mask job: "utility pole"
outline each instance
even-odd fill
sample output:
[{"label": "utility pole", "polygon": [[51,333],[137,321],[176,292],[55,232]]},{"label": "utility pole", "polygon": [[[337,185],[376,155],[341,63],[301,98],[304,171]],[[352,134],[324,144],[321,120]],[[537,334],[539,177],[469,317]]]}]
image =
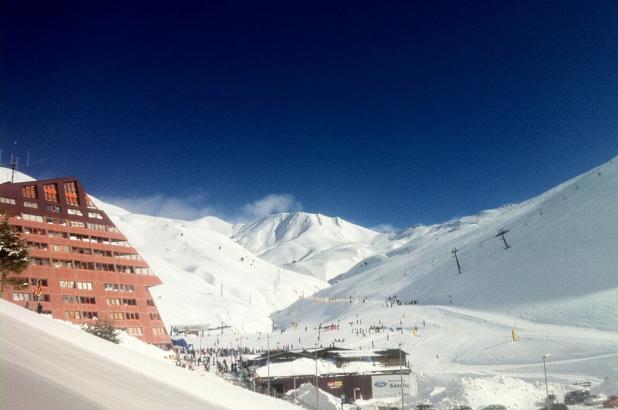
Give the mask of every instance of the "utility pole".
[{"label": "utility pole", "polygon": [[459,274],[461,274],[461,266],[457,256],[457,252],[460,251],[456,248],[454,248],[451,252],[454,256],[456,260],[458,271]]},{"label": "utility pole", "polygon": [[270,370],[270,349],[269,340],[270,336],[271,335],[267,334],[267,382],[268,394],[270,397],[271,393],[271,389]]},{"label": "utility pole", "polygon": [[318,381],[319,383],[318,374],[318,360],[317,362],[318,356],[318,352],[317,343],[315,343],[315,378],[316,398],[316,410],[319,410],[319,404],[318,406],[319,398],[319,386]]},{"label": "utility pole", "polygon": [[510,231],[508,230],[504,230],[501,228],[498,233],[499,234],[495,235],[496,238],[500,236],[502,239],[504,243],[505,247],[505,249],[509,249],[510,247],[507,242],[504,235]]},{"label": "utility pole", "polygon": [[548,389],[547,375],[546,368],[546,357],[547,359],[550,355],[550,353],[547,353],[542,356],[543,361],[544,373],[546,389],[546,399],[547,401],[547,396],[549,396]]},{"label": "utility pole", "polygon": [[402,358],[402,345],[403,344],[399,343],[399,353],[400,375],[401,395],[401,410],[404,410],[404,394],[403,379]]}]

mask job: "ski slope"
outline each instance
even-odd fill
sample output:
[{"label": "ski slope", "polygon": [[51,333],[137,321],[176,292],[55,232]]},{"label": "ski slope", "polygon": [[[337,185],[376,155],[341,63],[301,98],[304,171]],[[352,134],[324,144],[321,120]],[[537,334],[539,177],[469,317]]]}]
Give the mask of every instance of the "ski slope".
[{"label": "ski slope", "polygon": [[[618,329],[618,160],[614,159],[539,196],[517,205],[512,205],[435,226],[414,228],[411,240],[397,249],[370,259],[364,269],[357,268],[337,278],[340,282],[320,293],[323,297],[368,297],[379,300],[395,294],[402,300],[418,299],[422,305],[449,305],[451,300],[454,306],[506,314],[520,318],[544,323],[573,325],[614,331]],[[462,271],[459,275],[452,251],[456,248]],[[509,249],[497,235],[501,229],[509,230],[505,236]]]}]

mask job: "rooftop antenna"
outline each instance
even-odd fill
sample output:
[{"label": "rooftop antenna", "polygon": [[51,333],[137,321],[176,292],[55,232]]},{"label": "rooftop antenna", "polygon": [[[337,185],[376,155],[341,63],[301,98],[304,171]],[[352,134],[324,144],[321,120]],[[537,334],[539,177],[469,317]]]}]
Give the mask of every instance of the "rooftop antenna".
[{"label": "rooftop antenna", "polygon": [[459,274],[461,274],[461,266],[457,256],[457,252],[460,251],[456,248],[454,248],[451,252],[454,256],[456,260],[458,271]]},{"label": "rooftop antenna", "polygon": [[509,249],[510,247],[507,242],[504,235],[509,232],[509,230],[505,230],[501,228],[498,233],[498,234],[495,235],[496,239],[500,235],[505,245],[505,249]]},{"label": "rooftop antenna", "polygon": [[15,172],[17,167],[18,161],[18,157],[17,157],[12,154],[11,153],[11,158],[10,165],[12,170],[11,179],[11,183],[14,183]]}]

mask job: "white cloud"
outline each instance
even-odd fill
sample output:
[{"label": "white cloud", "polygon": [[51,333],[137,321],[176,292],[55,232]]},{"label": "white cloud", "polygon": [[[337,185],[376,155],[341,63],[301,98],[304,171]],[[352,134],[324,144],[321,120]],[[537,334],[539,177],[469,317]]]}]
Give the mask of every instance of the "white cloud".
[{"label": "white cloud", "polygon": [[390,224],[379,224],[375,226],[370,228],[372,230],[381,233],[393,233],[398,230],[392,225]]},{"label": "white cloud", "polygon": [[289,194],[269,194],[237,209],[226,212],[219,212],[212,207],[205,205],[206,197],[202,194],[196,194],[181,198],[160,194],[155,194],[150,196],[140,197],[114,197],[102,198],[104,202],[116,205],[130,212],[148,215],[184,220],[195,220],[207,216],[216,216],[227,221],[246,223],[276,213],[298,211],[302,209],[302,204]]},{"label": "white cloud", "polygon": [[294,196],[289,194],[268,194],[262,198],[245,205],[241,208],[237,219],[242,220],[254,220],[276,213],[297,211],[302,210],[302,204],[296,200]]},{"label": "white cloud", "polygon": [[150,196],[142,197],[106,198],[103,201],[112,203],[133,213],[143,214],[185,220],[193,220],[214,214],[213,209],[204,205],[205,195],[194,195],[183,198],[179,198],[168,196],[161,194],[155,194]]}]

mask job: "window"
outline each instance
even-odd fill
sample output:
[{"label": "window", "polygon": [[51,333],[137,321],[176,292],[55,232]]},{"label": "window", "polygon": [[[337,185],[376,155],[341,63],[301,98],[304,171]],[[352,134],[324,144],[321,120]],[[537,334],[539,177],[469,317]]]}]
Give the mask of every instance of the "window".
[{"label": "window", "polygon": [[34,286],[38,286],[39,285],[43,287],[47,287],[48,285],[48,280],[45,278],[30,278],[29,280],[30,284]]},{"label": "window", "polygon": [[44,196],[46,201],[53,202],[59,202],[59,200],[57,187],[58,186],[54,183],[50,184],[46,184],[43,186],[44,190]]},{"label": "window", "polygon": [[24,198],[37,199],[37,192],[36,185],[29,185],[31,186],[26,186],[22,187],[22,195]]},{"label": "window", "polygon": [[132,313],[128,312],[126,313],[125,314],[125,319],[128,320],[139,320],[139,313]]},{"label": "window", "polygon": [[66,225],[65,220],[61,218],[59,218],[45,217],[45,222],[49,224],[53,224]]},{"label": "window", "polygon": [[76,215],[81,216],[83,215],[81,211],[82,210],[76,209],[68,208],[70,209],[67,209],[68,214],[72,215]]},{"label": "window", "polygon": [[93,254],[96,256],[112,257],[112,252],[110,251],[95,249],[93,249]]},{"label": "window", "polygon": [[115,271],[114,266],[115,265],[109,264],[107,264],[95,263],[95,270],[104,271]]},{"label": "window", "polygon": [[114,252],[114,257],[123,259],[138,260],[142,260],[142,258],[137,254],[130,254],[124,253]]},{"label": "window", "polygon": [[103,219],[102,215],[100,213],[94,212],[88,212],[88,216],[91,218],[99,219]]},{"label": "window", "polygon": [[78,301],[78,297],[74,295],[63,295],[63,303],[79,303]]},{"label": "window", "polygon": [[46,235],[46,231],[43,229],[38,228],[24,227],[23,230],[23,232],[27,234],[40,235]]},{"label": "window", "polygon": [[47,205],[46,208],[48,211],[56,213],[60,213],[61,209],[60,206],[54,205]]},{"label": "window", "polygon": [[16,200],[11,198],[4,197],[0,197],[0,203],[2,203],[14,205],[16,204]]},{"label": "window", "polygon": [[38,215],[34,215],[23,213],[22,214],[22,219],[26,221],[43,222],[45,222],[44,221],[43,217]]},{"label": "window", "polygon": [[69,269],[73,267],[72,261],[68,260],[52,259],[52,266],[55,268],[65,268]]},{"label": "window", "polygon": [[34,209],[38,209],[38,203],[34,202],[26,201],[24,201],[24,207],[32,208]]},{"label": "window", "polygon": [[79,298],[79,303],[84,304],[96,304],[96,300],[95,297],[91,297],[81,296]]},{"label": "window", "polygon": [[106,226],[102,224],[91,223],[87,223],[87,228],[90,230],[106,231]]},{"label": "window", "polygon": [[76,260],[75,262],[74,260],[74,265],[75,269],[90,270],[94,270],[94,264],[93,262],[89,262],[81,261]]},{"label": "window", "polygon": [[70,226],[75,227],[84,228],[85,226],[85,224],[83,222],[79,221],[72,221],[70,220],[68,221]]},{"label": "window", "polygon": [[137,305],[136,300],[137,299],[123,298],[122,301],[122,305],[129,306],[135,306]]},{"label": "window", "polygon": [[98,312],[81,312],[81,315],[82,319],[97,319],[98,317]]},{"label": "window", "polygon": [[121,299],[119,298],[107,298],[107,304],[113,306],[118,306],[122,304]]},{"label": "window", "polygon": [[73,240],[78,240],[88,242],[90,242],[90,240],[89,236],[85,235],[84,235],[73,233],[70,234],[70,239]]},{"label": "window", "polygon": [[68,182],[64,182],[64,184],[65,198],[68,205],[79,206],[79,198],[78,196],[76,182],[74,181],[66,181]]},{"label": "window", "polygon": [[134,291],[134,286],[132,285],[119,284],[105,283],[104,286],[105,291],[114,291],[129,292],[133,293]]},{"label": "window", "polygon": [[154,307],[155,305],[153,300],[151,299],[147,299],[146,302],[148,306]]},{"label": "window", "polygon": [[80,319],[81,317],[81,313],[78,311],[65,311],[65,319],[69,319],[67,320],[74,319]]},{"label": "window", "polygon": [[156,327],[152,329],[153,333],[153,335],[165,335],[166,333],[165,329],[160,327]]},{"label": "window", "polygon": [[50,237],[57,238],[62,238],[66,239],[67,238],[67,234],[64,232],[60,232],[48,230],[46,234]]},{"label": "window", "polygon": [[74,253],[79,254],[92,255],[92,250],[89,248],[71,247],[71,252]]},{"label": "window", "polygon": [[86,290],[92,290],[93,288],[93,286],[92,282],[77,282],[76,281],[77,289]]},{"label": "window", "polygon": [[66,281],[60,280],[60,282],[59,283],[61,288],[74,288],[75,286],[75,282],[73,281]]},{"label": "window", "polygon": [[27,241],[26,243],[28,248],[31,249],[38,249],[46,251],[48,250],[48,246],[47,243],[35,242],[31,241]]},{"label": "window", "polygon": [[32,300],[31,295],[30,293],[22,292],[17,292],[13,293],[13,301],[30,301]]},{"label": "window", "polygon": [[46,266],[50,266],[50,264],[49,259],[45,258],[43,258],[31,257],[30,260],[32,265]]},{"label": "window", "polygon": [[110,312],[108,315],[109,319],[112,320],[124,320],[124,314],[121,312]]},{"label": "window", "polygon": [[64,245],[60,245],[52,244],[50,246],[51,249],[49,250],[56,252],[63,252],[68,253],[69,251],[69,247]]},{"label": "window", "polygon": [[120,246],[130,247],[130,245],[127,241],[123,240],[115,239],[111,239],[110,241],[111,245]]},{"label": "window", "polygon": [[157,313],[149,313],[149,316],[151,320],[161,320],[160,315]]},{"label": "window", "polygon": [[140,327],[128,327],[126,330],[129,335],[134,336],[142,336],[143,334],[143,329]]},{"label": "window", "polygon": [[92,282],[69,281],[68,281],[60,280],[60,287],[63,288],[68,288],[84,290],[93,290],[93,286]]}]

